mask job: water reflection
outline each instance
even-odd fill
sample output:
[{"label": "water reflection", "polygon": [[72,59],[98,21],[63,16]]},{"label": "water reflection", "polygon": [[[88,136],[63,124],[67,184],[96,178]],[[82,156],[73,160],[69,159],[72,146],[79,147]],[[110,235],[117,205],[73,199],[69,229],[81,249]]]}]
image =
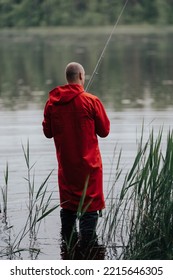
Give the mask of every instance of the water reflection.
[{"label": "water reflection", "polygon": [[76,243],[74,247],[69,250],[63,240],[62,241],[60,246],[61,250],[60,255],[61,255],[61,259],[66,260],[103,260],[105,259],[106,247],[103,245],[99,245],[90,247],[88,247],[86,251],[85,249],[80,247],[78,243]]},{"label": "water reflection", "polygon": [[[48,173],[57,166],[53,145],[43,137],[41,125],[44,104],[49,90],[58,84],[64,83],[64,67],[71,60],[80,61],[86,69],[87,76],[91,74],[107,37],[106,35],[90,36],[84,36],[79,34],[74,37],[62,35],[42,37],[34,36],[1,36],[0,53],[0,106],[1,114],[0,177],[3,181],[5,161],[9,162],[11,179],[9,191],[10,221],[16,227],[15,235],[20,230],[26,217],[25,209],[26,191],[23,181],[24,162],[21,153],[21,138],[24,144],[29,137],[31,141],[31,147],[33,162],[40,160],[39,170],[37,180],[39,185]],[[155,35],[151,36],[119,35],[114,36],[102,62],[99,72],[95,77],[94,82],[91,87],[91,91],[98,95],[109,108],[109,113],[112,126],[111,134],[104,142],[100,139],[101,152],[103,157],[105,197],[109,187],[112,157],[117,141],[123,149],[123,163],[126,169],[130,166],[136,153],[136,131],[141,131],[143,119],[145,119],[144,136],[148,135],[150,124],[155,126],[156,132],[163,124],[166,132],[172,125],[172,109],[173,101],[172,97],[173,79],[173,56],[172,49],[173,34],[168,35],[161,36]],[[119,246],[119,239],[115,246],[94,248],[86,257],[78,245],[73,252],[68,252],[61,241],[61,253],[59,249],[59,220],[56,228],[57,214],[48,218],[40,231],[40,237],[32,245],[33,251],[28,251],[28,239],[23,241],[27,250],[12,256],[18,258],[33,259],[37,258],[42,259],[46,258],[57,259],[85,258],[92,259],[116,259],[121,253]],[[1,244],[6,254],[1,257],[7,259],[6,255],[11,245],[10,237],[15,237],[13,228],[5,227],[0,219],[0,226]],[[50,185],[54,192],[54,198],[57,202],[57,176],[56,171],[51,180]],[[130,110],[130,108],[147,108],[147,110]],[[121,186],[116,185],[116,190]],[[111,181],[115,180],[113,175]],[[22,110],[27,108],[30,110]]]},{"label": "water reflection", "polygon": [[[85,36],[81,34],[73,35],[61,35],[53,36],[49,35],[44,37],[32,35],[28,36],[24,36],[19,33],[12,36],[8,36],[1,33],[0,58],[1,63],[0,74],[0,108],[3,109],[7,107],[13,109],[25,108],[30,107],[42,108],[47,97],[49,90],[57,85],[65,82],[64,77],[64,67],[70,61],[74,60],[78,61],[84,65],[88,77],[91,74],[107,38],[107,35],[89,36]],[[173,55],[171,47],[173,42],[173,34],[157,35],[115,35],[112,39],[101,64],[98,75],[96,75],[90,90],[99,96],[105,104],[117,110],[122,110],[128,107],[134,108],[139,107],[165,108],[173,103],[172,95],[173,83]]]}]

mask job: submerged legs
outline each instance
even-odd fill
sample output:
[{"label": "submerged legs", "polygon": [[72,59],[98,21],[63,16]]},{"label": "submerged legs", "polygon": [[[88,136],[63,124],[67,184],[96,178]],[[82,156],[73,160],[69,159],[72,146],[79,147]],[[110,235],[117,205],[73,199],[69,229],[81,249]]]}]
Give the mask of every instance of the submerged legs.
[{"label": "submerged legs", "polygon": [[77,250],[77,259],[88,258],[89,258],[90,253],[93,248],[98,246],[97,239],[96,229],[98,220],[98,216],[99,216],[97,211],[81,213],[82,214],[78,217],[79,223],[79,233],[78,235],[76,223],[77,219],[77,212],[65,209],[61,209],[60,215],[61,219],[62,228],[61,230],[63,242],[65,243],[66,253],[68,253],[68,256],[73,257]]},{"label": "submerged legs", "polygon": [[98,215],[97,211],[93,212],[86,212],[83,214],[81,216],[79,220],[79,225],[80,239],[80,243],[81,247],[87,248],[88,247],[94,246],[97,242],[96,228],[98,220]]}]

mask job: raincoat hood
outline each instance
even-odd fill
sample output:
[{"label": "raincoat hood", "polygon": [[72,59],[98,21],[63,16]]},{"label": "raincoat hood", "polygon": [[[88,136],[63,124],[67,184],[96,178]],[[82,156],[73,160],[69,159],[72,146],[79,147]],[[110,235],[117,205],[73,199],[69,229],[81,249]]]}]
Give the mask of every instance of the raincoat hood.
[{"label": "raincoat hood", "polygon": [[69,102],[75,98],[77,96],[83,92],[84,92],[84,89],[82,85],[76,84],[66,84],[68,85],[60,86],[59,86],[53,89],[49,94],[50,102],[54,104],[64,104]]}]

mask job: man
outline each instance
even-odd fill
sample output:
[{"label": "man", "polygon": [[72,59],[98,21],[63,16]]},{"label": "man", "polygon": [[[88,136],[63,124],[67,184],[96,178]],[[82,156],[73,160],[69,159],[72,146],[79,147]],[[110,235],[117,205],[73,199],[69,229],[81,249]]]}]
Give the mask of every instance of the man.
[{"label": "man", "polygon": [[54,88],[49,94],[49,98],[45,106],[44,114],[43,127],[44,134],[48,138],[54,138],[58,163],[58,177],[60,196],[60,200],[62,209],[60,213],[62,225],[62,237],[67,243],[71,243],[72,234],[77,234],[76,225],[76,218],[79,217],[80,240],[84,247],[90,243],[93,244],[96,238],[96,228],[98,217],[98,211],[105,207],[102,183],[102,162],[98,144],[97,134],[101,137],[106,137],[109,133],[110,127],[110,123],[103,106],[100,100],[95,96],[84,91],[85,73],[84,68],[79,63],[73,62],[68,64],[65,71],[68,84]]}]

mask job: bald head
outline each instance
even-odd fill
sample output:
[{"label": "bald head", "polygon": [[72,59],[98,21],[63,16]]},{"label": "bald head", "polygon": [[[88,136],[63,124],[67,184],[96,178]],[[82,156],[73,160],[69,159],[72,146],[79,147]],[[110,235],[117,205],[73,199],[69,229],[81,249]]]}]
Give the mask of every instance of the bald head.
[{"label": "bald head", "polygon": [[81,64],[74,62],[69,63],[66,67],[65,71],[66,75],[66,78],[68,82],[69,83],[75,83],[79,84],[84,85],[85,79],[85,72],[83,66]]}]

